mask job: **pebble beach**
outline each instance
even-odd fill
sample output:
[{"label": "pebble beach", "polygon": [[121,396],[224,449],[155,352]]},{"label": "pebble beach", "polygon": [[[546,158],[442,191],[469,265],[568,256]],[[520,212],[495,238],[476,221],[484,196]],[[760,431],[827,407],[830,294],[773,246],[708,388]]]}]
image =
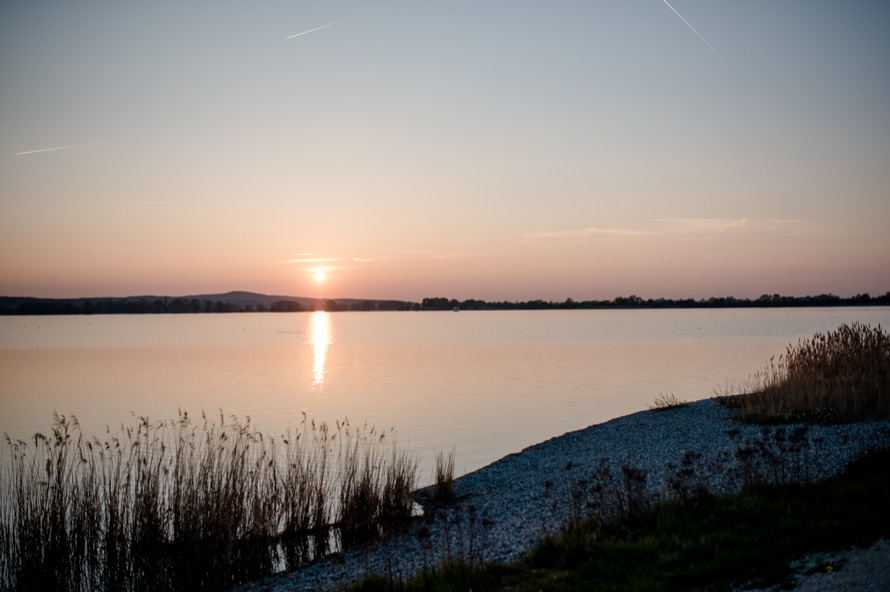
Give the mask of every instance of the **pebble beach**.
[{"label": "pebble beach", "polygon": [[[238,591],[257,590],[272,592],[339,589],[368,573],[378,573],[405,579],[422,569],[434,567],[446,559],[456,557],[475,560],[509,562],[517,560],[542,538],[593,509],[603,513],[618,511],[623,500],[628,500],[625,477],[630,468],[635,496],[655,501],[675,494],[685,485],[703,486],[716,495],[737,490],[752,476],[770,480],[795,479],[822,479],[842,472],[848,462],[870,447],[890,441],[890,421],[824,426],[787,425],[768,428],[733,421],[732,412],[713,398],[668,409],[639,412],[543,441],[454,480],[458,500],[444,507],[429,503],[430,488],[418,491],[418,501],[425,507],[425,516],[406,531],[377,542],[329,555],[310,566],[239,587]],[[747,448],[775,457],[746,464],[737,451]],[[605,475],[613,480],[596,495],[589,492]],[[676,476],[682,466],[695,477],[679,484]]]}]

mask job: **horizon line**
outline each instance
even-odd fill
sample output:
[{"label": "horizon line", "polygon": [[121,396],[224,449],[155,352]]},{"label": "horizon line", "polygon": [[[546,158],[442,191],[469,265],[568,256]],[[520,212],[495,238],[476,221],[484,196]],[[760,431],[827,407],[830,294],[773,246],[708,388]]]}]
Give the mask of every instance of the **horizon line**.
[{"label": "horizon line", "polygon": [[347,296],[333,297],[298,296],[283,294],[269,294],[244,290],[231,290],[224,292],[213,292],[177,295],[156,293],[131,294],[124,296],[22,296],[0,295],[0,299],[17,300],[56,300],[60,301],[89,300],[123,300],[149,298],[160,299],[179,299],[207,297],[219,297],[243,294],[248,300],[250,296],[266,298],[285,298],[295,300],[320,301],[391,301],[411,303],[419,303],[428,299],[443,299],[460,303],[477,302],[489,304],[504,303],[542,302],[550,304],[596,302],[613,302],[619,299],[638,299],[643,302],[659,302],[663,301],[684,302],[691,300],[697,302],[716,300],[755,301],[766,296],[771,297],[799,299],[829,297],[847,300],[865,297],[872,299],[890,296],[890,290],[882,294],[872,295],[868,292],[859,292],[850,296],[842,296],[829,292],[817,294],[794,295],[775,293],[764,293],[756,297],[737,297],[733,295],[698,297],[691,296],[675,297],[642,297],[637,294],[618,295],[611,298],[589,298],[577,300],[571,296],[561,300],[547,300],[540,298],[517,299],[511,300],[500,298],[496,299],[468,298],[453,298],[442,296],[426,296],[419,300],[399,298],[374,298]]}]

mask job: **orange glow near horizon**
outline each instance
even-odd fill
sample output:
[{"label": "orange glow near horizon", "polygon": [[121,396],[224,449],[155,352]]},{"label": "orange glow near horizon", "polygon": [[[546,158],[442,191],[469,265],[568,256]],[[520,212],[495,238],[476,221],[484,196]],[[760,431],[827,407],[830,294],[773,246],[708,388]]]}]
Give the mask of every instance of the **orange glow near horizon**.
[{"label": "orange glow near horizon", "polygon": [[[420,301],[426,297],[512,301],[602,300],[634,294],[646,298],[686,298],[882,294],[890,290],[890,176],[886,165],[890,135],[890,35],[890,3],[863,3],[856,11],[837,1],[807,12],[805,2],[673,4],[606,2],[534,3],[518,12],[505,3],[421,3],[395,18],[391,9],[369,10],[365,3],[272,3],[260,12],[247,3],[232,3],[212,19],[227,42],[207,45],[200,34],[209,17],[202,3],[159,3],[147,19],[143,3],[51,3],[0,3],[5,42],[17,50],[2,53],[0,127],[0,296],[44,298],[180,297],[241,291],[297,298]],[[114,34],[134,21],[145,31],[135,39]],[[807,26],[788,28],[804,11]],[[453,47],[454,30],[461,30],[460,51]]]}]

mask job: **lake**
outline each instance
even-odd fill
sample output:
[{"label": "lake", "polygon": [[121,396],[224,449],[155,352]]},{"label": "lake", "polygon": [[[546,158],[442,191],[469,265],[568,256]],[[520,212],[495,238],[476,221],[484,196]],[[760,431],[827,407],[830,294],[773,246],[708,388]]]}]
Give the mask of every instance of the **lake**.
[{"label": "lake", "polygon": [[266,435],[275,436],[299,425],[304,413],[318,421],[342,420],[396,430],[400,443],[419,451],[422,483],[429,483],[435,451],[455,449],[458,476],[550,437],[646,409],[661,392],[691,401],[711,397],[715,389],[738,385],[797,340],[856,321],[890,327],[890,307],[851,308],[642,310],[604,310],[288,313],[41,317],[0,317],[0,431],[22,439],[50,430],[53,412],[77,415],[85,434],[102,436],[107,426],[133,425],[134,415],[169,420],[181,409],[198,418],[201,412],[249,417]]}]

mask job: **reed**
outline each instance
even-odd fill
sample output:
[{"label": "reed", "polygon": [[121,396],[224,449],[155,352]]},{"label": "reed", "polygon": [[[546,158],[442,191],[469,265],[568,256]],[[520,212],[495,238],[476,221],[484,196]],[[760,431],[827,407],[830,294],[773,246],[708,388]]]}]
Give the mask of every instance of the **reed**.
[{"label": "reed", "polygon": [[789,345],[785,354],[776,361],[773,357],[764,369],[754,374],[741,390],[746,394],[733,397],[721,397],[726,404],[738,410],[739,418],[746,421],[765,422],[798,422],[839,423],[890,418],[890,336],[879,327],[874,328],[857,322],[851,325],[843,325],[833,332],[817,333],[813,338],[799,341],[795,346]]},{"label": "reed", "polygon": [[418,463],[415,454],[399,449],[393,430],[378,435],[366,425],[359,429],[352,428],[347,421],[337,425],[340,438],[339,457],[342,461],[340,477],[338,517],[336,521],[343,543],[348,545],[364,542],[385,531],[410,520],[414,508],[413,492],[416,488],[418,469]]},{"label": "reed", "polygon": [[439,502],[449,502],[454,501],[456,497],[454,487],[455,455],[453,451],[446,455],[443,451],[436,452],[435,467],[435,474],[433,494],[433,500]]},{"label": "reed", "polygon": [[356,429],[338,421],[336,429],[304,418],[299,431],[275,439],[267,438],[247,420],[202,417],[202,422],[193,422],[186,412],[175,420],[154,422],[145,417],[119,433],[108,431],[104,440],[84,438],[75,417],[55,415],[51,436],[37,435],[29,442],[6,439],[9,458],[4,464],[0,492],[0,590],[219,590],[302,564],[330,550],[339,528],[341,545],[350,544],[357,529],[390,528],[411,517],[418,464],[412,453],[399,449],[392,432],[378,437],[372,428]]}]

